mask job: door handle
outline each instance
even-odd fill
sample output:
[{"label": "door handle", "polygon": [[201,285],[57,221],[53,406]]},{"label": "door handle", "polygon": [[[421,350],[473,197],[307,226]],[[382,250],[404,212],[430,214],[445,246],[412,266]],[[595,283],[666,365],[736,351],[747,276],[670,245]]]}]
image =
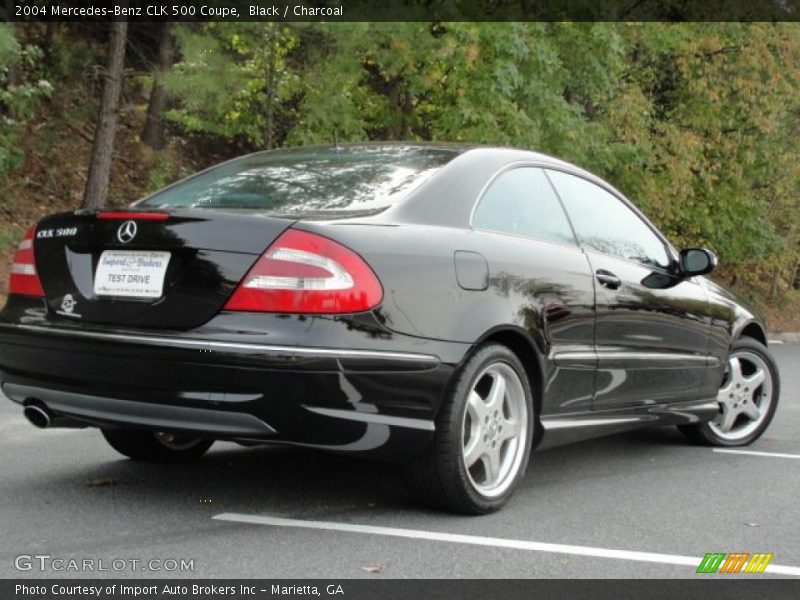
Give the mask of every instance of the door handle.
[{"label": "door handle", "polygon": [[615,290],[619,288],[621,284],[621,280],[617,276],[607,270],[601,269],[596,270],[596,277],[600,284],[610,289]]}]

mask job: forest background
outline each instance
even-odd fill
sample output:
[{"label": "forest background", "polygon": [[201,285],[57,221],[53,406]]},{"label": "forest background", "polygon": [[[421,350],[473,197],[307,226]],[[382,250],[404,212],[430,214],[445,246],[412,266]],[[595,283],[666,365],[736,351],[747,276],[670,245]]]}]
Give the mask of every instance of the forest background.
[{"label": "forest background", "polygon": [[159,23],[48,23],[0,23],[0,297],[4,293],[11,256],[25,228],[45,214],[87,206],[120,206],[218,161],[251,151],[299,145],[370,140],[413,140],[510,145],[556,155],[597,173],[626,193],[678,247],[705,246],[719,253],[720,267],[713,276],[758,306],[773,331],[800,330],[800,164],[797,139],[800,126],[800,24],[784,23]]}]

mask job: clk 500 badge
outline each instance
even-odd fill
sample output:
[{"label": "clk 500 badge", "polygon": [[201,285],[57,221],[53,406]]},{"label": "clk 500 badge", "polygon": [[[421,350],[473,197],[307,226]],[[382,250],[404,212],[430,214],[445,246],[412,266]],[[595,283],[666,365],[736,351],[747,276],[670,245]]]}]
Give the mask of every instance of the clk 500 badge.
[{"label": "clk 500 badge", "polygon": [[46,229],[37,231],[36,238],[38,239],[60,237],[72,237],[76,235],[78,230],[77,227],[68,227],[64,228]]}]

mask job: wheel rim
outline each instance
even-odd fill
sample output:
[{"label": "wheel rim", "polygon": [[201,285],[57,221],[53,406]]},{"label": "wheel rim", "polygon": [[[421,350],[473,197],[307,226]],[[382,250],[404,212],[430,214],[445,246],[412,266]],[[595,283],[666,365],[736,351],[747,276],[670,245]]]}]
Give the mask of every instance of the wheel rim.
[{"label": "wheel rim", "polygon": [[463,418],[462,433],[462,459],[469,479],[474,489],[483,496],[491,498],[502,495],[513,483],[521,467],[528,435],[528,409],[523,385],[515,370],[505,363],[494,363],[483,370],[475,379],[468,396]]},{"label": "wheel rim", "polygon": [[756,353],[742,350],[733,352],[728,361],[722,384],[717,397],[720,407],[720,414],[708,425],[715,434],[726,441],[736,441],[746,438],[759,428],[767,417],[773,400],[773,385],[772,376],[766,361]]},{"label": "wheel rim", "polygon": [[167,432],[158,432],[154,434],[157,441],[167,448],[178,451],[187,450],[191,449],[203,442],[201,438],[185,436],[183,435]]}]

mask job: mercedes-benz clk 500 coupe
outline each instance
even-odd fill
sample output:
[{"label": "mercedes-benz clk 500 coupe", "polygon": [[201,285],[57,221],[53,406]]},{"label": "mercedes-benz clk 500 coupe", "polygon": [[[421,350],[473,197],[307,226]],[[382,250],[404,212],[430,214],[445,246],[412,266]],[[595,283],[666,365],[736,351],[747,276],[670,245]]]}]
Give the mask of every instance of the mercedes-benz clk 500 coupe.
[{"label": "mercedes-benz clk 500 coupe", "polygon": [[175,463],[200,457],[215,440],[289,444],[404,463],[410,490],[426,502],[463,513],[488,513],[507,502],[523,476],[532,449],[653,424],[674,424],[695,441],[722,446],[746,445],[762,435],[778,406],[779,380],[760,319],[731,294],[703,276],[717,264],[712,252],[695,248],[677,251],[625,197],[598,177],[556,158],[522,150],[413,144],[366,144],[263,152],[237,158],[172,185],[121,210],[82,210],[45,217],[25,234],[13,258],[8,303],[0,315],[0,379],[3,391],[37,427],[97,426],[114,449],[135,460]]}]

